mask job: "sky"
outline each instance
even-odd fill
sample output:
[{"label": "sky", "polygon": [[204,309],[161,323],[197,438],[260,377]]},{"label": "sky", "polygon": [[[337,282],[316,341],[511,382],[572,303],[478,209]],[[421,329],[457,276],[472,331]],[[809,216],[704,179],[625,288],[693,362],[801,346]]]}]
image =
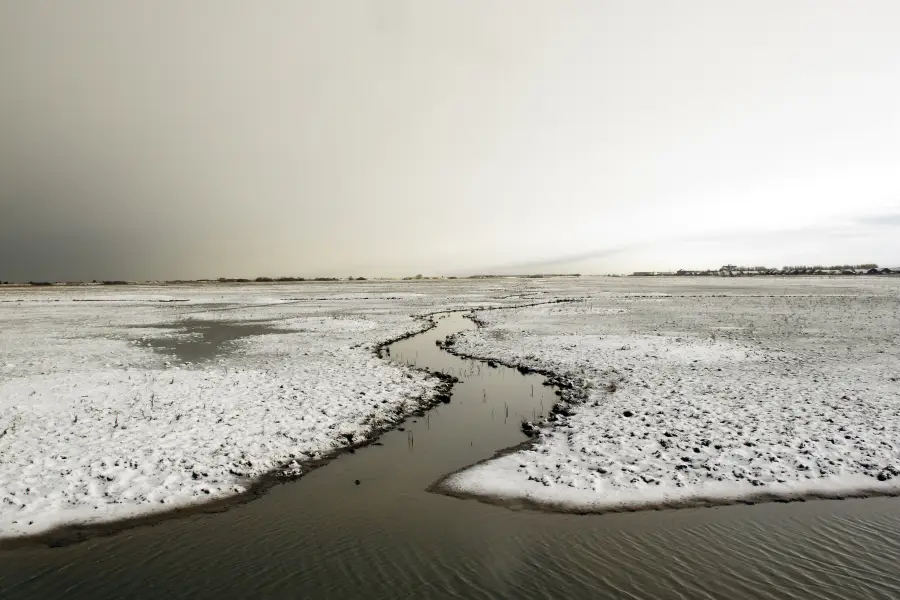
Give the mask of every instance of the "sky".
[{"label": "sky", "polygon": [[724,264],[781,265],[872,262],[900,267],[900,5],[894,0],[691,1],[513,0],[144,1],[84,0],[76,3],[0,1],[0,280],[156,279],[275,276],[385,276],[536,272],[602,273],[718,267]]}]

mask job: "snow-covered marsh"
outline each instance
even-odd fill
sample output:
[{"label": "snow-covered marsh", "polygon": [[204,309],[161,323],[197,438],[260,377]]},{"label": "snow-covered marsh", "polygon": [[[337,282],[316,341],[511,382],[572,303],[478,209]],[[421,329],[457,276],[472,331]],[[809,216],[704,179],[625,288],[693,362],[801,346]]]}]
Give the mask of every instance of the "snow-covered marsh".
[{"label": "snow-covered marsh", "polygon": [[6,288],[0,295],[0,537],[36,533],[63,523],[108,520],[172,508],[242,492],[253,478],[276,468],[299,471],[304,461],[364,440],[430,400],[439,380],[377,358],[373,350],[379,344],[427,326],[413,316],[440,310],[515,302],[526,284],[510,280],[497,282],[357,282],[262,285],[192,285],[44,288]]},{"label": "snow-covered marsh", "polygon": [[762,499],[900,492],[900,279],[763,279],[734,281],[669,278],[652,280],[581,281],[564,294],[587,296],[583,302],[477,314],[487,327],[458,336],[455,352],[556,372],[572,383],[558,414],[541,425],[533,446],[486,462],[448,477],[441,485],[450,493],[578,511],[598,511]]}]

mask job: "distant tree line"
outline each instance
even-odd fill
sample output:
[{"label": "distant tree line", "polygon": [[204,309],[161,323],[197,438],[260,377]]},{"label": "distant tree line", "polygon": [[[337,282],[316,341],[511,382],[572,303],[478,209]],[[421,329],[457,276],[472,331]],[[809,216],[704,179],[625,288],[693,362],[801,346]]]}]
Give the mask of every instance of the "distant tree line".
[{"label": "distant tree line", "polygon": [[[86,285],[82,282],[61,282],[39,281],[29,281],[28,284],[32,286],[53,286],[61,283],[67,285]],[[91,283],[101,285],[129,285],[132,283],[124,280],[93,280]],[[13,282],[0,282],[3,284],[9,284]]]}]

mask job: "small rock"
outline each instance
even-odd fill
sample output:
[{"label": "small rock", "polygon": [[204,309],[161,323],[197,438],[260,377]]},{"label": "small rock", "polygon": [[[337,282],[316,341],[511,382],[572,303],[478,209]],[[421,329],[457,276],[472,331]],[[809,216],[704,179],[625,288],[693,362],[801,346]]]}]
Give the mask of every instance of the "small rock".
[{"label": "small rock", "polygon": [[877,478],[880,481],[886,481],[891,479],[895,476],[900,475],[900,470],[893,466],[889,466],[878,473]]},{"label": "small rock", "polygon": [[631,417],[635,414],[633,412],[629,410],[625,410],[623,413],[623,416],[626,417]]},{"label": "small rock", "polygon": [[354,482],[356,486],[360,485],[361,481],[358,479],[357,478]]}]

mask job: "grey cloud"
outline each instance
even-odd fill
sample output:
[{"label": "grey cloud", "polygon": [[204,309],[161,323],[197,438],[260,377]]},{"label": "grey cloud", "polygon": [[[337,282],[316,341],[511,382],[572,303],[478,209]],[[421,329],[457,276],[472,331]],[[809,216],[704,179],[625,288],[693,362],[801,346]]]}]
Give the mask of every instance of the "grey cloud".
[{"label": "grey cloud", "polygon": [[881,227],[900,227],[900,212],[888,212],[880,214],[869,215],[855,219],[855,222],[862,225]]},{"label": "grey cloud", "polygon": [[525,274],[535,272],[540,273],[558,267],[573,267],[579,263],[612,257],[640,247],[635,245],[612,248],[604,248],[578,253],[555,256],[529,261],[509,263],[483,269],[483,274]]},{"label": "grey cloud", "polygon": [[120,165],[100,165],[76,156],[66,160],[22,161],[7,153],[7,160],[0,169],[0,205],[2,212],[0,223],[0,280],[17,281],[119,279],[134,279],[137,274],[144,279],[179,275],[178,263],[189,264],[188,247],[178,225],[165,224],[166,216],[154,214],[154,192],[142,185],[140,173],[122,170]]}]

